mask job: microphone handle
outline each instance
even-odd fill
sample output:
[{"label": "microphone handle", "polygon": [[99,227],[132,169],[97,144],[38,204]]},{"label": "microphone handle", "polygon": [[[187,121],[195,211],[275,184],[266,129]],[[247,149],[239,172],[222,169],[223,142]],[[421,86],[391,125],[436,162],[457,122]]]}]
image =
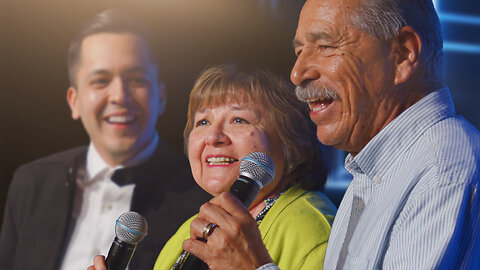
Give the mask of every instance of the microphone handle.
[{"label": "microphone handle", "polygon": [[193,254],[187,252],[187,254],[184,262],[179,269],[184,270],[208,270],[209,268],[207,264]]},{"label": "microphone handle", "polygon": [[258,194],[260,190],[260,186],[254,181],[247,177],[242,175],[240,175],[237,179],[232,185],[229,192],[233,194],[236,198],[238,198],[247,209],[252,203]]},{"label": "microphone handle", "polygon": [[[260,187],[256,182],[242,175],[240,175],[238,179],[233,183],[230,189],[231,193],[242,202],[245,207],[248,208],[259,193]],[[180,262],[175,263],[171,270],[205,270],[209,269],[207,264],[193,254],[184,251],[180,257]],[[206,240],[201,237],[200,241],[206,242]]]},{"label": "microphone handle", "polygon": [[[207,264],[197,257],[189,252],[183,251],[182,253],[177,260],[177,261],[170,270],[208,270],[209,268]],[[197,240],[199,240],[203,242],[208,242],[203,238],[201,238]]]},{"label": "microphone handle", "polygon": [[115,238],[111,246],[107,257],[105,261],[108,270],[125,270],[127,267],[131,259],[136,248],[136,244],[132,244],[122,241],[116,237]]}]

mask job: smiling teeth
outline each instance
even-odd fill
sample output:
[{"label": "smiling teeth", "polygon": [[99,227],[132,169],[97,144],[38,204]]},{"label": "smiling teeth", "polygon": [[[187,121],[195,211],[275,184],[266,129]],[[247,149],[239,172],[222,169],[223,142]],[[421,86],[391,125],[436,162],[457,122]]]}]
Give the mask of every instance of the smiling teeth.
[{"label": "smiling teeth", "polygon": [[318,111],[319,111],[323,110],[327,108],[327,106],[323,104],[315,106],[315,107],[309,104],[310,109],[315,112]]},{"label": "smiling teeth", "polygon": [[130,122],[134,120],[134,116],[111,116],[106,120],[111,123],[126,123]]},{"label": "smiling teeth", "polygon": [[207,161],[210,165],[228,165],[232,163],[237,161],[237,159],[226,157],[210,157],[212,158],[208,158]]}]

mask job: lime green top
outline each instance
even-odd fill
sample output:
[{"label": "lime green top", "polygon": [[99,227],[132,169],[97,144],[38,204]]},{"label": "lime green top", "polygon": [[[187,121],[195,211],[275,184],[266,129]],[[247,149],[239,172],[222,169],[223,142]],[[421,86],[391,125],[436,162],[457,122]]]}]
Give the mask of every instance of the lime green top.
[{"label": "lime green top", "polygon": [[[286,191],[277,201],[268,212],[259,226],[260,231],[264,242],[270,255],[275,263],[283,270],[312,269],[322,269],[328,239],[335,213],[336,213],[336,208],[322,192],[307,191],[295,186]],[[165,245],[157,259],[154,270],[169,270],[182,252],[182,242],[190,237],[190,223],[197,216],[193,216],[183,224],[171,239]]]}]

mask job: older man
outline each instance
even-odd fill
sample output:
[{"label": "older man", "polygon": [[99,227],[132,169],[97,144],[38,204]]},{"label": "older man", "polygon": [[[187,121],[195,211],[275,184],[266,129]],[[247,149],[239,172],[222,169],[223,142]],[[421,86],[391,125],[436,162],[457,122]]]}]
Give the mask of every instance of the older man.
[{"label": "older man", "polygon": [[16,171],[9,191],[0,240],[0,264],[2,269],[86,269],[94,255],[107,253],[114,237],[114,224],[119,215],[126,211],[133,210],[145,216],[149,223],[149,234],[139,246],[131,264],[132,269],[149,269],[153,264],[159,251],[184,220],[199,210],[199,205],[210,197],[195,185],[186,158],[170,150],[158,136],[155,127],[159,115],[163,113],[166,97],[164,88],[158,77],[158,66],[149,43],[149,33],[135,18],[118,11],[110,10],[101,13],[88,22],[71,43],[68,62],[71,85],[67,92],[67,99],[74,119],[80,119],[90,138],[90,145],[69,150],[46,157],[23,166]]},{"label": "older man", "polygon": [[479,218],[480,144],[480,132],[455,112],[449,89],[444,86],[442,75],[442,39],[439,21],[432,2],[427,0],[307,0],[301,12],[294,43],[297,59],[291,74],[299,98],[308,103],[311,109],[310,117],[318,125],[317,136],[321,142],[349,152],[345,162],[346,169],[353,175],[353,180],[346,192],[334,222],[325,258],[325,269],[451,269],[479,267],[477,235]]}]

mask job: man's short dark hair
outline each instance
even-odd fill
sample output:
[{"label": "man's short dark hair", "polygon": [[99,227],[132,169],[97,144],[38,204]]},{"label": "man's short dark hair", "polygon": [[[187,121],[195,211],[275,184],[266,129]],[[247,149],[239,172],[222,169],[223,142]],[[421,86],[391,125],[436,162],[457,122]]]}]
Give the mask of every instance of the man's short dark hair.
[{"label": "man's short dark hair", "polygon": [[91,35],[102,33],[133,33],[143,38],[146,42],[149,49],[152,62],[157,63],[156,57],[152,51],[151,42],[151,32],[146,26],[142,24],[138,18],[127,12],[118,10],[110,9],[100,13],[85,23],[78,33],[71,41],[68,53],[67,61],[70,84],[72,86],[76,86],[76,76],[82,43],[85,38]]}]

